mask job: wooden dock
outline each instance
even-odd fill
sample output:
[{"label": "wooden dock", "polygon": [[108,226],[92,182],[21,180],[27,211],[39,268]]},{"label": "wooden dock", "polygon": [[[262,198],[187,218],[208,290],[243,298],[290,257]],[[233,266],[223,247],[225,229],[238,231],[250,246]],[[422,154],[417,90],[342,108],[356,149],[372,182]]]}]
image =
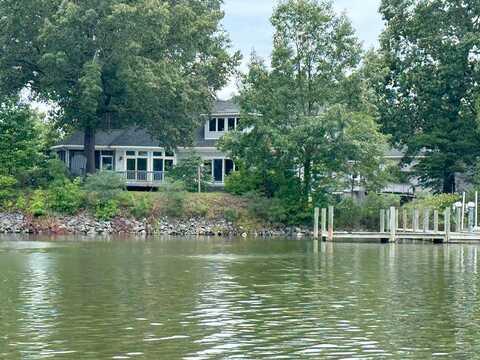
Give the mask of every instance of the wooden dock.
[{"label": "wooden dock", "polygon": [[[460,221],[460,213],[456,213],[455,227],[455,231],[451,231],[451,209],[447,208],[442,215],[442,228],[440,228],[440,216],[438,211],[431,212],[429,209],[425,209],[423,216],[423,221],[420,221],[420,214],[417,209],[413,209],[410,224],[405,210],[402,211],[402,215],[400,218],[400,210],[393,207],[387,210],[380,210],[380,221],[379,232],[358,232],[334,231],[334,209],[331,205],[328,209],[315,209],[314,218],[314,238],[329,241],[345,240],[352,241],[360,241],[377,240],[383,242],[395,242],[399,240],[408,240],[429,241],[437,243],[454,243],[477,242],[480,244],[480,233],[476,225],[469,223],[469,230],[463,229],[463,221]],[[320,216],[321,214],[321,227],[319,226]],[[430,221],[433,215],[433,222]],[[475,227],[476,231],[472,231]]]}]

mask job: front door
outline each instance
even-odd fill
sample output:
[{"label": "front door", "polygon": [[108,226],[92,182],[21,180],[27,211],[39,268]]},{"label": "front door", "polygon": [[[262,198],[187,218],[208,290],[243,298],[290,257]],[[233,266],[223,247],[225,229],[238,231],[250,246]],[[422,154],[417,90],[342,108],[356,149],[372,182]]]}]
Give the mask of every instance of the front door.
[{"label": "front door", "polygon": [[213,178],[214,182],[218,182],[219,183],[223,182],[223,159],[214,159],[213,168]]}]

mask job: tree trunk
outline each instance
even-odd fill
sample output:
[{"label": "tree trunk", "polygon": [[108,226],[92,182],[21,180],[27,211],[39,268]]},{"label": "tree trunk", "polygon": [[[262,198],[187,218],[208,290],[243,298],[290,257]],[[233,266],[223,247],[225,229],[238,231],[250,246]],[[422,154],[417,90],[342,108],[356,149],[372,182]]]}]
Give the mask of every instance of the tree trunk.
[{"label": "tree trunk", "polygon": [[93,174],[96,172],[95,165],[95,129],[91,127],[86,127],[84,135],[84,154],[86,158],[86,174]]},{"label": "tree trunk", "polygon": [[455,193],[456,191],[456,187],[455,174],[453,173],[445,173],[444,177],[443,186],[443,192],[446,193]]},{"label": "tree trunk", "polygon": [[304,164],[304,187],[303,191],[304,193],[303,195],[305,204],[309,204],[308,203],[310,199],[311,183],[311,161],[310,156],[307,155]]}]

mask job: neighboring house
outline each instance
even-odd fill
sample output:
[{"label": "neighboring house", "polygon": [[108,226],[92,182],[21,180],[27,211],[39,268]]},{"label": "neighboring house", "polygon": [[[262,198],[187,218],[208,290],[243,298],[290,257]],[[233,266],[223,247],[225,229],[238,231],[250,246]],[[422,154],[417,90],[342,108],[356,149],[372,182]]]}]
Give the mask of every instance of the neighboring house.
[{"label": "neighboring house", "polygon": [[[214,186],[223,186],[226,176],[234,170],[234,162],[217,148],[217,141],[229,131],[236,129],[239,121],[239,107],[230,99],[229,101],[216,101],[212,113],[198,131],[192,148],[179,148],[174,152],[170,152],[159,146],[157,141],[143,129],[133,127],[122,129],[113,129],[109,131],[99,131],[95,138],[95,165],[97,170],[107,170],[114,171],[124,176],[127,186],[132,187],[158,187],[168,176],[168,172],[179,160],[188,156],[192,151],[203,159],[205,165],[210,171]],[[65,162],[71,173],[75,175],[84,175],[86,166],[86,159],[84,155],[84,132],[78,131],[52,148],[57,152],[60,159]]]},{"label": "neighboring house", "polygon": [[[115,171],[122,175],[128,187],[158,187],[168,176],[168,172],[179,161],[193,151],[202,158],[204,164],[210,172],[214,186],[223,187],[226,176],[234,170],[235,166],[232,160],[224,153],[217,148],[217,141],[228,132],[236,129],[240,119],[240,108],[233,100],[223,101],[217,100],[214,105],[212,113],[198,130],[195,136],[195,141],[192,148],[179,148],[174,152],[170,152],[159,146],[157,141],[143,129],[137,128],[113,129],[109,131],[101,131],[96,134],[95,166],[97,170],[106,170]],[[75,175],[81,175],[85,174],[86,159],[83,153],[84,143],[84,132],[78,131],[53,148],[57,153],[60,159],[65,162],[71,173]],[[407,183],[389,184],[382,192],[412,197],[418,189],[418,185],[414,182]],[[356,185],[344,192],[360,198],[366,193],[358,181]],[[390,150],[384,157],[399,164],[403,156],[402,151]],[[409,167],[401,170],[406,173],[410,171]]]}]

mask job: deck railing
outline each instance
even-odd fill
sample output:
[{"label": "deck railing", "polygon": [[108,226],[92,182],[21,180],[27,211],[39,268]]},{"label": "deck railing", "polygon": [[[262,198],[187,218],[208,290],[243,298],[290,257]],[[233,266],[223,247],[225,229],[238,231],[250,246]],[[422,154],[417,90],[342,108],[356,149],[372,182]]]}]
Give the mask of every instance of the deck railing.
[{"label": "deck railing", "polygon": [[164,181],[165,177],[165,172],[161,171],[144,171],[129,170],[125,171],[121,171],[117,172],[119,174],[125,179],[127,183],[160,183]]}]

